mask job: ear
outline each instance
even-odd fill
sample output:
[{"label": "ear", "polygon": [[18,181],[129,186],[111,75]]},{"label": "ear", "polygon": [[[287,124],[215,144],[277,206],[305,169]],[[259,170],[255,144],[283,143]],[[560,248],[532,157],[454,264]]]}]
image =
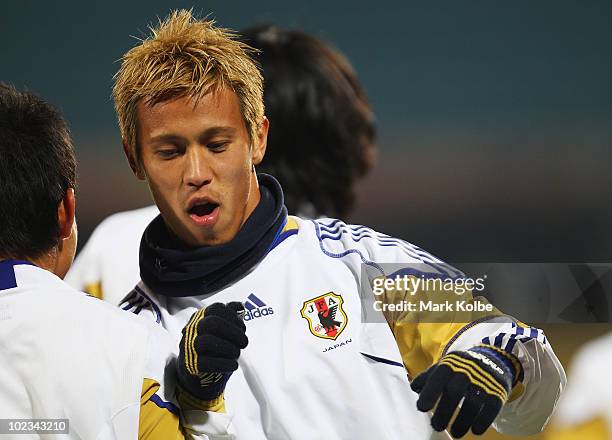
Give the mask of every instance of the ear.
[{"label": "ear", "polygon": [[57,255],[52,270],[59,278],[64,278],[70,267],[74,259],[78,238],[78,234],[75,217],[76,203],[75,196],[73,188],[69,188],[63,198],[58,207],[58,220],[60,232],[59,240],[57,250]]},{"label": "ear", "polygon": [[257,138],[253,145],[251,156],[252,161],[253,165],[259,165],[262,161],[266,151],[267,145],[267,138],[269,127],[269,121],[266,116],[264,116],[261,124],[257,134]]},{"label": "ear", "polygon": [[59,237],[60,241],[67,239],[71,236],[75,222],[76,202],[75,196],[73,188],[68,188],[63,198],[60,202],[58,208],[58,220],[60,236]]},{"label": "ear", "polygon": [[134,175],[140,180],[145,180],[145,176],[137,162],[137,161],[127,143],[125,139],[122,139],[122,142],[124,153],[128,161]]}]

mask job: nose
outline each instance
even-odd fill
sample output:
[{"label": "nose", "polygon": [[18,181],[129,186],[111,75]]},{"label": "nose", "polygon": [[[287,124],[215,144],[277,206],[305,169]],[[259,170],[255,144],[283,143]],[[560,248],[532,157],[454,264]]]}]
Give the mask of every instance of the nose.
[{"label": "nose", "polygon": [[187,186],[200,187],[210,183],[212,179],[212,170],[210,160],[206,153],[206,149],[198,146],[194,146],[187,149],[184,177],[184,182]]}]

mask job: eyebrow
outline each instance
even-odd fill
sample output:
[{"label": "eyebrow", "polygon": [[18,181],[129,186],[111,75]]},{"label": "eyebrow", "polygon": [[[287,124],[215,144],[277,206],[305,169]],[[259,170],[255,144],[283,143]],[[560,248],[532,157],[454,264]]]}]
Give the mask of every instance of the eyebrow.
[{"label": "eyebrow", "polygon": [[238,131],[236,128],[228,126],[219,126],[215,127],[212,127],[204,131],[200,136],[200,138],[209,138],[220,135],[231,136],[235,135]]},{"label": "eyebrow", "polygon": [[[198,138],[200,142],[204,142],[209,139],[216,136],[234,136],[238,131],[236,128],[228,126],[214,126],[216,127],[211,127],[199,134]],[[157,135],[151,138],[150,141],[155,143],[162,142],[180,142],[184,140],[184,137],[176,134],[168,133]]]}]

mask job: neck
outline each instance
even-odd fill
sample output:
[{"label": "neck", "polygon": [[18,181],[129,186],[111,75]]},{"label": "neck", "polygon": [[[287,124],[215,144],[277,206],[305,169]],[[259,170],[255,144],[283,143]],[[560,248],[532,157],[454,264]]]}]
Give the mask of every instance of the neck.
[{"label": "neck", "polygon": [[35,265],[40,268],[56,274],[58,269],[58,253],[56,247],[50,250],[37,257],[29,257],[25,256],[19,257],[14,255],[8,254],[4,254],[0,253],[0,261],[5,260],[21,260],[29,262]]},{"label": "neck", "polygon": [[48,271],[58,275],[58,261],[59,261],[57,249],[54,249],[50,251],[37,258],[31,259],[28,260],[37,266]]},{"label": "neck", "polygon": [[223,244],[193,248],[188,248],[172,238],[160,215],[150,223],[143,235],[140,248],[140,271],[142,280],[158,294],[177,297],[202,295],[214,292],[238,280],[265,257],[286,221],[287,211],[283,204],[282,189],[276,180],[269,176],[261,175],[261,192],[258,187],[255,207],[249,211],[241,228],[233,239]]}]

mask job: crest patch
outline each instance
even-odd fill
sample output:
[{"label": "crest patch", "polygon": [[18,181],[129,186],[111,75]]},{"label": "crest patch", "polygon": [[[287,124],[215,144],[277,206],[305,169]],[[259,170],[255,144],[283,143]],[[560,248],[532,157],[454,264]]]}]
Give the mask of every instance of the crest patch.
[{"label": "crest patch", "polygon": [[339,336],[346,326],[348,319],[343,307],[343,298],[333,292],[329,292],[325,294],[309,300],[305,301],[301,311],[301,316],[308,321],[309,329],[313,335],[322,338],[335,340]]}]

